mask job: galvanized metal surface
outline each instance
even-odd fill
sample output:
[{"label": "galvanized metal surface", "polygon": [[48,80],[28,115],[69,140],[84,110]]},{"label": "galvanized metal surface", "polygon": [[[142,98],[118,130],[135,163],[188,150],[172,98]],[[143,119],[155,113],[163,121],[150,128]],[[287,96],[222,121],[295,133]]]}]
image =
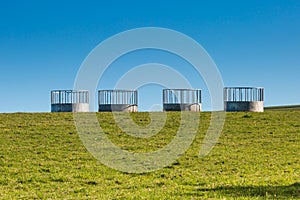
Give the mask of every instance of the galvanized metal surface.
[{"label": "galvanized metal surface", "polygon": [[138,108],[138,94],[137,90],[99,90],[98,93],[98,111],[101,112],[110,112],[114,111],[127,112],[137,112]]},{"label": "galvanized metal surface", "polygon": [[199,89],[164,89],[163,92],[163,103],[166,104],[173,104],[171,103],[178,104],[193,104],[195,103],[200,104],[201,102],[201,90]]},{"label": "galvanized metal surface", "polygon": [[224,90],[224,101],[243,102],[260,101],[264,101],[264,88],[258,87],[225,87]]},{"label": "galvanized metal surface", "polygon": [[258,87],[225,87],[224,90],[224,110],[228,112],[237,112],[241,111],[252,112],[263,112],[264,110],[264,88]]},{"label": "galvanized metal surface", "polygon": [[89,112],[89,92],[84,90],[77,91],[71,90],[55,90],[51,91],[51,112]]}]

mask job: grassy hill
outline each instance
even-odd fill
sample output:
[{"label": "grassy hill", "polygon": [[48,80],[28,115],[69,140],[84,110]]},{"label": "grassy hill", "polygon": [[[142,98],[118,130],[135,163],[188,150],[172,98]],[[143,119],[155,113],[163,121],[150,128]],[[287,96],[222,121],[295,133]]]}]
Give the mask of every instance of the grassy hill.
[{"label": "grassy hill", "polygon": [[[211,113],[207,112],[201,113],[199,130],[194,141],[186,153],[171,165],[167,167],[154,172],[139,174],[131,174],[120,172],[105,166],[95,159],[84,147],[76,131],[72,113],[26,113],[0,114],[0,199],[128,199],[255,199],[300,199],[300,111],[267,111],[263,113],[227,113],[224,128],[217,144],[208,156],[200,159],[198,155],[203,139],[209,124]],[[166,124],[161,132],[150,138],[146,139],[136,138],[123,134],[114,122],[113,117],[110,113],[98,113],[97,116],[103,129],[112,141],[124,149],[141,152],[157,150],[171,141],[178,127],[181,116],[177,113],[168,113]],[[132,113],[132,118],[141,125],[149,124],[149,115],[145,113]]]},{"label": "grassy hill", "polygon": [[300,105],[286,105],[284,106],[273,106],[265,107],[265,110],[284,110],[282,111],[287,110],[300,110]]}]

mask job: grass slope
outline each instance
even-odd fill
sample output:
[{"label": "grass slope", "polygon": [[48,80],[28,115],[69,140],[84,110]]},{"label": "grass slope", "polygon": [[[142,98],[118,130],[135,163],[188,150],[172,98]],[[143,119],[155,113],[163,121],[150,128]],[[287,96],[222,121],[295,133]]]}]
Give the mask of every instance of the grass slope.
[{"label": "grass slope", "polygon": [[[210,113],[201,113],[200,125],[198,133],[193,143],[186,153],[171,165],[163,169],[154,172],[141,174],[127,174],[106,167],[92,157],[82,144],[76,131],[71,113],[40,113],[32,114],[28,113],[0,114],[0,199],[132,199],[278,199],[300,199],[300,111],[267,111],[263,113],[227,113],[225,125],[221,136],[217,144],[207,157],[199,159],[198,154],[210,120]],[[159,149],[170,141],[176,132],[180,118],[178,113],[168,113],[167,122],[164,129],[158,134],[148,139],[138,139],[126,135],[116,126],[110,113],[99,113],[97,115],[102,126],[112,141],[130,151],[150,151]],[[132,113],[134,120],[141,125],[149,124],[149,117],[147,113]]]},{"label": "grass slope", "polygon": [[265,110],[284,110],[282,111],[286,110],[284,111],[291,110],[300,110],[300,105],[287,105],[285,106],[273,106],[265,107]]}]

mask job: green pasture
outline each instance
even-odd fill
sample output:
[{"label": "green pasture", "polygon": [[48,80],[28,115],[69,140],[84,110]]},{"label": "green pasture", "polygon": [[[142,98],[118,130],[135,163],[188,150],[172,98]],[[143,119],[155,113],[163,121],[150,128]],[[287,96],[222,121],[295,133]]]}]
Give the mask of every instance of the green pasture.
[{"label": "green pasture", "polygon": [[[210,122],[211,112],[200,113],[200,118],[199,129],[195,139],[189,149],[181,157],[165,168],[153,172],[137,174],[121,172],[103,165],[88,152],[80,139],[75,126],[72,113],[22,113],[0,114],[0,199],[300,199],[300,110],[288,110],[274,111],[268,110],[263,113],[226,113],[226,119],[221,136],[212,151],[204,159],[198,156],[202,143]],[[161,131],[152,137],[144,139],[126,135],[115,123],[112,113],[97,113],[98,120],[109,139],[125,150],[136,152],[145,152],[157,150],[163,147],[171,141],[179,127],[180,113],[170,112],[167,116],[166,123]],[[145,126],[150,123],[149,113],[134,113],[130,115],[134,121],[141,126]],[[199,113],[191,113],[191,115],[198,115]]]}]

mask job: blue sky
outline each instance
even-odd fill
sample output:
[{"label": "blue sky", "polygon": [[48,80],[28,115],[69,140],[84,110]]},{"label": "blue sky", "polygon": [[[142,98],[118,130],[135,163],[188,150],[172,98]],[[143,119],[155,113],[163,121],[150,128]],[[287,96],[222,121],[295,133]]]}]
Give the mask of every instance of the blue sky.
[{"label": "blue sky", "polygon": [[[69,89],[73,87],[74,80],[82,62],[91,50],[102,41],[115,34],[130,29],[144,27],[162,27],[172,29],[183,33],[193,38],[205,48],[217,65],[222,76],[225,86],[261,86],[265,88],[265,105],[300,104],[299,80],[300,64],[300,0],[281,0],[263,1],[259,0],[243,1],[183,1],[179,3],[172,1],[65,1],[12,1],[1,2],[0,11],[0,112],[50,112],[50,91],[54,89]],[[140,105],[142,109],[146,109],[153,104],[160,103],[160,96],[148,94],[149,98],[140,98]],[[157,52],[151,52],[144,58],[140,55],[129,55],[129,58],[140,58],[140,61],[148,62],[149,55],[156,55]],[[145,86],[141,91],[145,93],[162,88],[154,86]],[[120,60],[120,65],[134,66],[132,60]],[[109,76],[103,87],[111,85]],[[199,86],[196,82],[194,87],[204,87],[199,79]],[[209,110],[209,103],[205,103],[204,108]],[[208,98],[210,94],[206,94],[204,89],[204,97]],[[167,63],[173,63],[169,60],[163,61]],[[118,65],[114,68],[118,72]],[[168,55],[161,57],[167,59]]]}]

